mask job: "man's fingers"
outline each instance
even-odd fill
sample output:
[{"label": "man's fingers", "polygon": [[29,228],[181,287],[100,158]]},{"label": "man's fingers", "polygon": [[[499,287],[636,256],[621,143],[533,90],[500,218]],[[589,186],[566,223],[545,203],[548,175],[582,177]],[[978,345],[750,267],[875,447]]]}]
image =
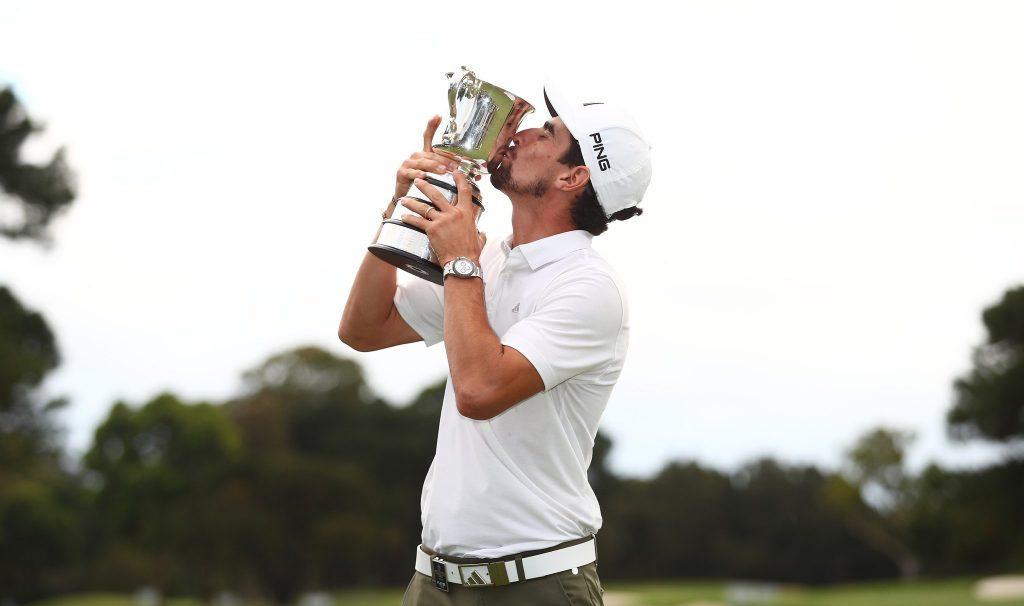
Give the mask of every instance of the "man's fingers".
[{"label": "man's fingers", "polygon": [[399,177],[406,179],[410,182],[418,178],[424,177],[427,174],[423,171],[418,169],[412,168],[402,168],[399,172]]},{"label": "man's fingers", "polygon": [[[439,192],[436,188],[428,182],[422,179],[416,179],[414,183],[418,189],[430,199],[434,203],[435,209],[438,213],[450,212],[452,208],[446,197]],[[418,211],[410,207],[410,210]]]},{"label": "man's fingers", "polygon": [[424,231],[426,231],[429,224],[429,221],[418,215],[414,214],[406,214],[401,216],[401,220],[405,223],[416,227]]},{"label": "man's fingers", "polygon": [[455,161],[433,152],[424,152],[420,151],[413,154],[405,163],[405,165],[442,174],[456,170],[459,166]]},{"label": "man's fingers", "polygon": [[462,172],[456,172],[454,175],[455,180],[458,190],[460,199],[472,200],[472,191],[470,183],[467,177]]},{"label": "man's fingers", "polygon": [[436,115],[428,121],[427,126],[423,134],[423,152],[432,152],[432,141],[435,133],[441,121],[440,115]]}]

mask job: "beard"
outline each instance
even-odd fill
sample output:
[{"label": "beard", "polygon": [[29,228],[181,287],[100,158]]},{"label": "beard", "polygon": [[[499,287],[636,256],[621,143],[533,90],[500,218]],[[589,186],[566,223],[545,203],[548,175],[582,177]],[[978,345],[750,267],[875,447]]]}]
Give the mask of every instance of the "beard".
[{"label": "beard", "polygon": [[547,190],[547,185],[543,180],[539,178],[531,182],[522,182],[517,180],[512,177],[510,168],[506,165],[502,163],[495,171],[491,173],[490,182],[494,188],[506,194],[514,194],[527,195],[537,198],[542,197]]}]

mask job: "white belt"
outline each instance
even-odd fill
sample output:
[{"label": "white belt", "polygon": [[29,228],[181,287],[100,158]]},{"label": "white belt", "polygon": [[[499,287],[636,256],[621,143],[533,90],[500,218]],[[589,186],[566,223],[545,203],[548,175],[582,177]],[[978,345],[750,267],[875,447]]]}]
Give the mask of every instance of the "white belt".
[{"label": "white belt", "polygon": [[591,539],[585,542],[536,555],[504,561],[484,562],[460,564],[445,561],[442,557],[433,557],[417,547],[415,570],[420,573],[432,578],[437,588],[447,591],[449,583],[459,584],[467,586],[498,586],[542,577],[587,565],[596,561],[595,541]]}]

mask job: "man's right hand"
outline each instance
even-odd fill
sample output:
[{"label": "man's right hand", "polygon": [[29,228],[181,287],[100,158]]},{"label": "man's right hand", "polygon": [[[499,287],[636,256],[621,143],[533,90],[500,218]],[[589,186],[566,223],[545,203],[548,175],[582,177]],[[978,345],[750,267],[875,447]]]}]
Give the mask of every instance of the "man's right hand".
[{"label": "man's right hand", "polygon": [[416,178],[425,178],[430,173],[441,175],[455,170],[458,166],[456,161],[433,151],[432,142],[434,135],[442,120],[441,116],[434,116],[428,122],[423,135],[423,150],[414,153],[402,163],[396,175],[395,196],[401,197],[407,194]]},{"label": "man's right hand", "polygon": [[[396,290],[396,268],[367,252],[354,279],[339,325],[338,334],[341,340],[357,351],[369,351],[422,340],[420,336],[407,324],[398,312],[394,302]],[[441,175],[455,170],[458,166],[456,161],[434,152],[431,144],[435,133],[442,120],[439,115],[429,119],[423,135],[423,148],[403,162],[396,175],[395,196],[401,197],[407,194],[416,178],[425,178],[428,173]]]}]

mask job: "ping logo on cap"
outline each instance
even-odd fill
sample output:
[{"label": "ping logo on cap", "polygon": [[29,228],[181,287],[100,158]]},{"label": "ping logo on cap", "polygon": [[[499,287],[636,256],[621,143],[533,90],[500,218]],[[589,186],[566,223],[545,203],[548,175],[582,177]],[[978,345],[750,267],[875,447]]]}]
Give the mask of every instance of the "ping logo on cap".
[{"label": "ping logo on cap", "polygon": [[593,149],[597,155],[598,163],[602,172],[608,170],[611,166],[610,161],[605,152],[605,147],[602,141],[601,133],[593,133],[589,135],[594,141]]}]

